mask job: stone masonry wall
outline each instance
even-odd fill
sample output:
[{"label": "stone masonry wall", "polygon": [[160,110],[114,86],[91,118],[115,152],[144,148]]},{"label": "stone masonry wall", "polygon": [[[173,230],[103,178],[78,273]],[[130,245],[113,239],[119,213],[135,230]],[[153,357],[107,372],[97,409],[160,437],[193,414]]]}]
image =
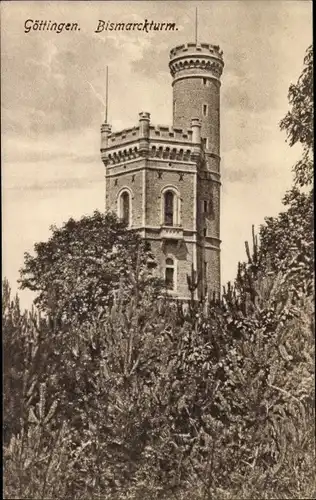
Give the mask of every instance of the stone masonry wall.
[{"label": "stone masonry wall", "polygon": [[[199,179],[198,182],[198,220],[199,232],[202,233],[205,227],[207,231],[206,236],[216,238],[220,238],[220,184],[211,180]],[[207,212],[204,212],[204,201],[207,201]]]},{"label": "stone masonry wall", "polygon": [[110,169],[110,175],[106,179],[106,210],[111,210],[118,214],[118,198],[120,191],[124,188],[128,188],[132,193],[132,227],[139,227],[142,225],[143,215],[143,175],[142,170],[133,171],[136,167],[142,166],[144,160],[140,160],[137,162],[133,163],[132,171],[126,168],[126,173],[111,177],[115,173],[115,169]]},{"label": "stone masonry wall", "polygon": [[[203,82],[203,73],[201,77],[189,78],[175,81],[173,88],[173,104],[174,108],[173,121],[174,127],[179,127],[184,128],[190,126],[190,120],[193,118],[200,118],[202,122],[201,137],[208,138],[208,150],[219,155],[220,149],[220,91],[219,82],[207,79],[205,86]],[[207,116],[203,116],[203,105],[207,104]]]},{"label": "stone masonry wall", "polygon": [[190,172],[186,173],[177,171],[176,168],[182,169],[185,165],[178,165],[169,170],[160,170],[160,166],[166,168],[167,163],[149,160],[148,164],[156,170],[146,170],[146,225],[151,226],[160,226],[162,223],[162,198],[161,193],[164,188],[168,186],[173,186],[179,191],[181,200],[180,221],[183,228],[192,230],[194,223],[194,206],[196,202],[194,194],[194,182],[195,174]]},{"label": "stone masonry wall", "polygon": [[168,256],[174,258],[176,269],[177,288],[174,293],[174,295],[180,298],[189,298],[190,295],[187,282],[187,275],[191,275],[191,265],[194,257],[193,243],[183,242],[179,248],[176,242],[169,241],[163,246],[160,241],[148,238],[149,243],[150,241],[151,248],[155,255],[159,266],[158,272],[161,277],[164,277],[165,267],[165,260]]}]

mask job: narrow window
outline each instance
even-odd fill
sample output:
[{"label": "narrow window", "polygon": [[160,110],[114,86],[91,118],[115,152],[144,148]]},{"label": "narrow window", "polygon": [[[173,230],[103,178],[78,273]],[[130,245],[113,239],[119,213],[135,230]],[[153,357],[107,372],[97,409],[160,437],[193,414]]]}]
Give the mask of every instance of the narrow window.
[{"label": "narrow window", "polygon": [[202,138],[202,144],[204,149],[208,149],[208,138]]},{"label": "narrow window", "polygon": [[174,266],[174,262],[172,258],[167,258],[166,260],[165,273],[165,280],[166,288],[169,290],[174,290],[174,277],[175,271]]},{"label": "narrow window", "polygon": [[130,221],[130,197],[128,193],[126,191],[122,193],[121,198],[121,217],[122,221],[128,225],[129,225]]},{"label": "narrow window", "polygon": [[203,104],[203,116],[207,116],[207,105],[205,104]]},{"label": "narrow window", "polygon": [[168,226],[172,226],[174,223],[174,193],[171,191],[167,191],[164,196],[164,224]]},{"label": "narrow window", "polygon": [[207,84],[207,79],[205,78],[203,78],[203,85],[206,86]]},{"label": "narrow window", "polygon": [[204,262],[204,287],[205,295],[207,295],[208,286],[208,282],[207,275],[208,267],[207,262]]},{"label": "narrow window", "polygon": [[205,228],[204,227],[203,234],[206,238],[207,233],[207,229]]},{"label": "narrow window", "polygon": [[203,207],[204,213],[207,213],[208,211],[208,201],[206,200],[204,200],[204,204]]}]

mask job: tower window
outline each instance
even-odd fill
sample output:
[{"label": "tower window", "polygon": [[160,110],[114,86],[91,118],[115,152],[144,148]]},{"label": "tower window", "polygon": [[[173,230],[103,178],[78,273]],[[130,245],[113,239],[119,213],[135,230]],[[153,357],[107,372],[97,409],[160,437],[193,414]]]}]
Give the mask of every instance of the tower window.
[{"label": "tower window", "polygon": [[125,191],[120,195],[119,202],[119,216],[122,221],[128,225],[130,225],[130,194],[126,191]]},{"label": "tower window", "polygon": [[207,213],[208,211],[208,201],[206,200],[204,200],[203,205],[203,209],[204,213]]},{"label": "tower window", "polygon": [[207,234],[207,229],[205,228],[204,227],[203,234],[205,238]]},{"label": "tower window", "polygon": [[165,192],[164,197],[164,224],[168,226],[172,226],[174,223],[174,196],[175,196],[173,192],[169,190]]},{"label": "tower window", "polygon": [[174,261],[171,257],[166,259],[165,272],[165,283],[168,290],[174,290],[175,288],[175,268]]},{"label": "tower window", "polygon": [[208,138],[202,138],[202,144],[204,149],[208,149]]},{"label": "tower window", "polygon": [[162,189],[161,194],[161,225],[166,226],[178,226],[180,223],[180,214],[181,202],[180,193],[176,186],[168,185]]},{"label": "tower window", "polygon": [[205,78],[203,78],[203,85],[206,86],[207,84],[207,79]]},{"label": "tower window", "polygon": [[207,116],[207,104],[203,104],[203,116]]},{"label": "tower window", "polygon": [[208,285],[207,273],[208,271],[208,264],[205,260],[204,265],[204,291],[205,295],[207,295]]}]

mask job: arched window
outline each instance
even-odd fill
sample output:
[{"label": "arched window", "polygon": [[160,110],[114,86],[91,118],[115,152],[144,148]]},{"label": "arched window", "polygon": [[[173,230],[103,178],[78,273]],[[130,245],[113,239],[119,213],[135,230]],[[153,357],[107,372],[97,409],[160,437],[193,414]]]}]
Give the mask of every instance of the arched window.
[{"label": "arched window", "polygon": [[167,226],[173,226],[174,222],[174,193],[169,190],[165,192],[164,197],[164,224]]},{"label": "arched window", "polygon": [[174,260],[171,258],[166,258],[165,271],[165,280],[166,288],[169,290],[174,290],[175,288],[175,269]]},{"label": "arched window", "polygon": [[119,218],[128,225],[130,225],[130,195],[128,191],[124,191],[120,194],[119,201]]},{"label": "arched window", "polygon": [[121,197],[122,199],[122,220],[127,224],[129,224],[130,220],[130,201],[129,194],[126,192],[124,192]]},{"label": "arched window", "polygon": [[180,193],[178,189],[174,186],[169,185],[164,187],[161,191],[161,224],[164,226],[179,226],[181,223],[180,208],[181,210],[181,202]]}]

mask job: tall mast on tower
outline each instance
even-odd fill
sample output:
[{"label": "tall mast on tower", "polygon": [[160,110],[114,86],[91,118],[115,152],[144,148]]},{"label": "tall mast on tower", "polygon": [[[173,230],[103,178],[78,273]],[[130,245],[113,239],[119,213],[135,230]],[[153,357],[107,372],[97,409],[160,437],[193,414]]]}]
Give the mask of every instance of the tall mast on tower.
[{"label": "tall mast on tower", "polygon": [[198,9],[196,6],[195,13],[195,44],[197,44],[198,36]]},{"label": "tall mast on tower", "polygon": [[105,118],[105,123],[109,122],[108,121],[108,66],[106,66],[106,95]]}]

